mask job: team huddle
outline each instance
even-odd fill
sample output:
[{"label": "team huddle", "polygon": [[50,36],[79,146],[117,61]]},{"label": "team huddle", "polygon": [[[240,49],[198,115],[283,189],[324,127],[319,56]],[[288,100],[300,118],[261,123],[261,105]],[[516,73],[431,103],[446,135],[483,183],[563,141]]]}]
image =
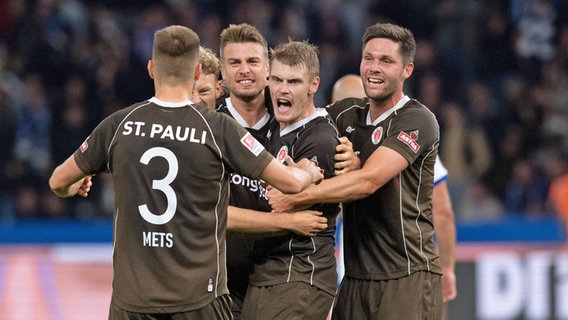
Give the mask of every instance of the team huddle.
[{"label": "team huddle", "polygon": [[[368,27],[363,37],[360,86],[364,93],[334,101],[324,108],[314,106],[314,96],[320,84],[318,48],[307,41],[290,40],[271,49],[257,28],[245,23],[229,26],[221,32],[219,60],[211,50],[201,47],[198,35],[187,27],[175,25],[155,31],[152,56],[147,68],[156,90],[153,97],[124,108],[104,119],[73,154],[55,169],[48,184],[58,197],[88,196],[95,174],[105,172],[113,175],[115,194],[113,252],[113,287],[108,319],[239,319],[243,320],[304,319],[442,319],[444,302],[455,298],[452,236],[435,234],[433,214],[436,198],[438,163],[439,126],[433,113],[425,106],[403,93],[403,82],[412,75],[416,43],[410,30],[383,22]],[[336,222],[340,214],[343,220],[343,243],[345,270],[339,289],[335,249]]]}]

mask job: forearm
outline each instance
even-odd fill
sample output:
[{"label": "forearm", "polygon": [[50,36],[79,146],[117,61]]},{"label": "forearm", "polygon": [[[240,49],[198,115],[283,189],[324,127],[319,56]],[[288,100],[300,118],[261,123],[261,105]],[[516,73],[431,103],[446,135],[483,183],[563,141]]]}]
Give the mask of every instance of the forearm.
[{"label": "forearm", "polygon": [[228,226],[227,224],[228,230],[246,233],[252,233],[275,232],[289,230],[288,220],[286,218],[285,214],[278,214],[270,212],[265,212],[231,206],[228,207]]},{"label": "forearm", "polygon": [[455,266],[455,253],[456,233],[454,223],[449,221],[438,221],[438,223],[435,222],[435,226],[438,249],[439,250],[440,264],[443,270],[454,270]]},{"label": "forearm", "polygon": [[77,181],[76,183],[58,188],[51,189],[57,196],[62,198],[71,197],[76,195],[78,190],[81,183],[81,181]]},{"label": "forearm", "polygon": [[296,164],[288,156],[289,161],[288,166],[281,165],[275,158],[270,162],[261,174],[260,178],[276,188],[286,194],[298,193],[304,190],[313,183],[317,181],[318,182],[324,177],[319,171],[320,169],[307,159],[303,159]]},{"label": "forearm", "polygon": [[79,169],[72,155],[54,170],[49,181],[49,185],[52,191],[59,197],[71,197],[78,194],[84,197],[87,195],[91,185],[91,181],[90,177],[85,179],[86,175]]},{"label": "forearm", "polygon": [[367,179],[361,170],[349,172],[337,177],[326,179],[317,185],[312,185],[304,191],[300,193],[288,196],[294,205],[305,205],[317,203],[334,203],[351,201],[364,198],[373,193],[379,186],[375,183]]}]

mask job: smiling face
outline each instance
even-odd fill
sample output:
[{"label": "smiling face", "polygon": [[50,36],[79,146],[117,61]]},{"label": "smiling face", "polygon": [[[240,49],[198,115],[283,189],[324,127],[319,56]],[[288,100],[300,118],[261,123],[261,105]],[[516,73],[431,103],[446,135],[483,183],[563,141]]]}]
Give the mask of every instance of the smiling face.
[{"label": "smiling face", "polygon": [[400,45],[396,42],[389,39],[381,38],[372,38],[364,47],[360,67],[360,71],[366,95],[372,100],[383,102],[391,100],[397,101],[402,97],[402,93],[404,80],[411,76],[413,68],[412,62],[406,65],[400,52]]},{"label": "smiling face", "polygon": [[196,81],[193,91],[193,95],[191,100],[196,103],[200,103],[206,106],[211,109],[215,109],[216,105],[216,99],[220,96],[221,92],[221,82],[218,80],[216,75],[208,73],[202,72],[200,76]]},{"label": "smiling face", "polygon": [[292,67],[284,64],[277,60],[273,60],[271,64],[269,87],[274,109],[276,120],[279,122],[282,129],[299,121],[311,115],[315,110],[313,99],[319,85],[319,76],[315,76],[312,80],[305,65],[299,65]]},{"label": "smiling face", "polygon": [[248,101],[252,100],[263,93],[267,83],[268,71],[268,62],[264,53],[264,48],[260,44],[252,42],[245,42],[243,43],[229,43],[225,46],[223,54],[222,70],[222,74],[225,84],[231,95],[243,100]]}]

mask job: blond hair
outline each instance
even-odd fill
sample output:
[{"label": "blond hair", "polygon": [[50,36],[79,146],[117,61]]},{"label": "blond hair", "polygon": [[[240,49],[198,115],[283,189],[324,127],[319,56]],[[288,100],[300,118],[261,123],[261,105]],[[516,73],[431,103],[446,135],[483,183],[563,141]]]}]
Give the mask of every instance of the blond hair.
[{"label": "blond hair", "polygon": [[270,65],[275,59],[285,65],[292,67],[301,66],[305,66],[311,81],[317,76],[319,76],[319,67],[320,69],[318,54],[318,47],[306,41],[297,41],[289,40],[288,42],[279,45],[271,51]]},{"label": "blond hair", "polygon": [[256,43],[260,44],[263,48],[265,58],[268,59],[268,47],[267,42],[258,29],[255,27],[246,23],[242,23],[237,25],[231,24],[225,29],[221,32],[220,37],[220,55],[221,61],[224,61],[224,50],[227,44],[232,43],[244,43],[249,42]]}]

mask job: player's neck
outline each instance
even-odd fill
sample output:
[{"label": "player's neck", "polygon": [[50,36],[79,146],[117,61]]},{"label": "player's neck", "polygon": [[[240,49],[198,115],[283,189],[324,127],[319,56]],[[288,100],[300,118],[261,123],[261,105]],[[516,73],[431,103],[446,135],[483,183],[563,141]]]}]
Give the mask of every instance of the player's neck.
[{"label": "player's neck", "polygon": [[368,100],[370,107],[370,113],[371,121],[374,121],[384,113],[396,106],[396,105],[402,98],[404,94],[402,92],[398,92],[384,99],[374,99],[368,96]]},{"label": "player's neck", "polygon": [[166,86],[162,85],[160,86],[156,86],[155,91],[155,97],[161,101],[170,102],[182,102],[186,101],[191,100],[192,96],[192,90],[188,90],[187,88],[192,88],[185,85],[173,86]]},{"label": "player's neck", "polygon": [[239,114],[246,122],[251,128],[262,119],[266,115],[267,111],[265,104],[264,95],[259,95],[253,99],[249,101],[242,100],[232,96],[230,97],[232,105]]}]

